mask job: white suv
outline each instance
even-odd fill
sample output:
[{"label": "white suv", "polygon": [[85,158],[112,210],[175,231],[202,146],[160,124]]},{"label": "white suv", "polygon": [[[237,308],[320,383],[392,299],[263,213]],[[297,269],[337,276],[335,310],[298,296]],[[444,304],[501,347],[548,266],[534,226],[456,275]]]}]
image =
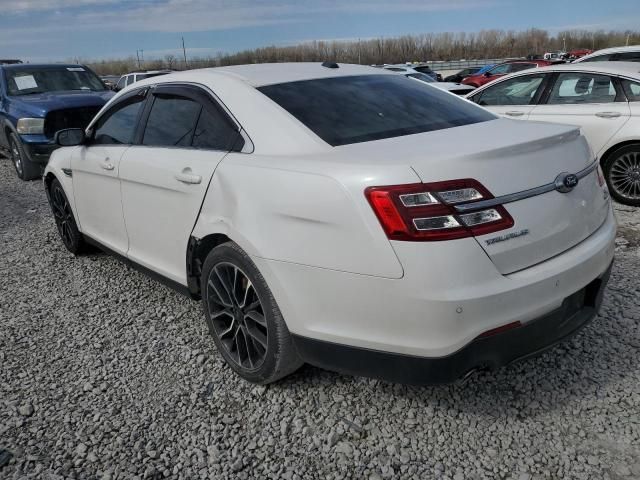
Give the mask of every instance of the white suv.
[{"label": "white suv", "polygon": [[597,313],[613,258],[616,227],[607,190],[585,140],[574,127],[502,119],[472,103],[383,70],[363,66],[309,63],[252,65],[191,71],[145,80],[119,93],[97,116],[86,130],[62,130],[55,135],[59,144],[43,176],[58,230],[67,249],[78,255],[87,243],[95,244],[192,297],[202,299],[208,328],[222,356],[239,375],[253,382],[268,383],[296,370],[304,362],[339,371],[411,383],[449,382],[479,368],[493,368],[536,353],[575,333]]},{"label": "white suv", "polygon": [[122,75],[114,87],[114,91],[118,91],[122,90],[126,87],[138,81],[145,79],[167,74],[172,72],[172,70],[147,70],[149,71],[132,72],[128,74]]}]

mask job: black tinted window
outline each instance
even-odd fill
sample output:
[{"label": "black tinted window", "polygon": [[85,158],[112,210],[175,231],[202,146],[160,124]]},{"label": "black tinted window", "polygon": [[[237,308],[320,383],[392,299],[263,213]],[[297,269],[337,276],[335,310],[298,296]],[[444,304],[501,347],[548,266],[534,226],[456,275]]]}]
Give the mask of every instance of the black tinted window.
[{"label": "black tinted window", "polygon": [[279,84],[262,87],[259,90],[289,112],[326,142],[334,146],[420,133],[471,124],[496,119],[493,115],[448,93],[401,76],[391,75],[367,75],[310,80]]},{"label": "black tinted window", "polygon": [[241,150],[243,145],[237,142],[242,142],[242,138],[237,131],[221,113],[215,110],[203,109],[197,124],[192,143],[193,147],[206,149],[223,150]]},{"label": "black tinted window", "polygon": [[139,113],[144,101],[144,97],[140,96],[134,96],[124,101],[115,107],[99,119],[94,129],[95,133],[93,143],[98,144],[129,144],[132,142],[136,124]]},{"label": "black tinted window", "polygon": [[612,56],[611,54],[603,54],[605,55],[601,55],[593,57],[583,60],[583,62],[592,62],[609,61]]},{"label": "black tinted window", "polygon": [[620,53],[615,56],[615,60],[618,61],[636,62],[640,62],[640,51],[635,51],[637,52],[628,52]]},{"label": "black tinted window", "polygon": [[157,95],[154,101],[146,126],[142,143],[146,145],[165,146],[190,146],[201,109],[201,105],[187,98]]}]

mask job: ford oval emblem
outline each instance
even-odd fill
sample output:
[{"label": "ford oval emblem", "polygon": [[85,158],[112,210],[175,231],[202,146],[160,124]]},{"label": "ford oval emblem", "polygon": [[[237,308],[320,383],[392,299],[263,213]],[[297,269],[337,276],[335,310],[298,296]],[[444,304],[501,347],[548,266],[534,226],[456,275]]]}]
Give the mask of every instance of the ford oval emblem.
[{"label": "ford oval emblem", "polygon": [[579,179],[577,175],[565,172],[558,175],[555,180],[555,188],[558,192],[563,193],[567,193],[571,191],[578,185]]}]

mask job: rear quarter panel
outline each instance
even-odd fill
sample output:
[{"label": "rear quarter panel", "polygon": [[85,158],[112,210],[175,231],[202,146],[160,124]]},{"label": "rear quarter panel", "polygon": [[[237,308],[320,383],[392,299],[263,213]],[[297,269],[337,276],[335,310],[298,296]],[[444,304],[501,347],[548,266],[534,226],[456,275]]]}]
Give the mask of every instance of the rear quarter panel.
[{"label": "rear quarter panel", "polygon": [[194,231],[194,236],[200,238],[213,233],[223,233],[240,245],[249,255],[271,260],[282,261],[347,272],[391,278],[402,278],[403,271],[397,257],[364,195],[364,189],[371,184],[409,183],[418,181],[417,177],[408,167],[350,165],[337,162],[307,161],[294,157],[274,157],[251,154],[230,154],[221,163],[215,172]]}]

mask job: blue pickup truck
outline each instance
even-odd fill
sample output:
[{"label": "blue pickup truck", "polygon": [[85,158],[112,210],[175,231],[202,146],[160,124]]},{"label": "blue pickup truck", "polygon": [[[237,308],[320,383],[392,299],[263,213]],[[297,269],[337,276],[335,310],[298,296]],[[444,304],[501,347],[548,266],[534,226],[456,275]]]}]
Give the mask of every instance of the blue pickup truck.
[{"label": "blue pickup truck", "polygon": [[56,131],[67,128],[85,128],[100,109],[114,95],[90,69],[82,65],[53,64],[47,65],[23,64],[0,65],[0,148],[11,158],[20,179],[29,180],[40,176],[52,152],[56,147],[53,140]]}]

